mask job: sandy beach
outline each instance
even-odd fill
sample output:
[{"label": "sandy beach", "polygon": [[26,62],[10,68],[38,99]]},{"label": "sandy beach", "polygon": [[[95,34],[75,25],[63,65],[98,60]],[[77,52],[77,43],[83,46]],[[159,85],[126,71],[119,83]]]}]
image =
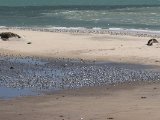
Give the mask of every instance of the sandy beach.
[{"label": "sandy beach", "polygon": [[[152,46],[148,46],[146,45],[149,39],[153,38],[155,36],[151,37],[151,36],[147,37],[144,35],[134,36],[121,34],[117,35],[105,34],[97,34],[89,33],[91,34],[79,33],[69,33],[61,32],[63,33],[47,32],[34,31],[24,30],[18,30],[12,29],[10,30],[0,30],[0,32],[10,31],[19,34],[23,38],[18,40],[13,38],[9,41],[4,41],[0,40],[0,44],[1,54],[10,54],[15,55],[15,54],[24,56],[28,54],[30,56],[36,56],[54,58],[69,58],[89,60],[104,61],[108,61],[134,63],[147,64],[156,65],[160,65],[160,56],[159,52],[160,46],[159,44],[155,44]],[[31,42],[32,44],[27,45],[27,42]]]},{"label": "sandy beach", "polygon": [[159,108],[160,103],[159,101],[160,97],[159,90],[160,92],[159,84],[150,84],[152,85],[146,84],[146,85],[142,84],[140,85],[122,85],[118,87],[114,87],[112,86],[108,87],[92,88],[85,88],[77,90],[67,91],[49,95],[38,97],[29,97],[10,100],[4,101],[6,100],[0,100],[0,119],[7,120],[37,120],[85,120],[106,120],[110,119],[119,120],[133,120],[137,119],[148,120],[160,120],[159,114],[160,106]]},{"label": "sandy beach", "polygon": [[[20,88],[27,87],[33,87],[40,88],[35,85],[41,85],[40,89],[47,88],[59,84],[60,81],[65,83],[58,85],[64,88],[70,88],[67,86],[77,84],[82,86],[82,88],[78,86],[78,89],[74,89],[50,92],[40,96],[30,96],[8,99],[9,100],[0,99],[0,119],[5,120],[75,120],[105,120],[109,119],[122,120],[133,120],[138,119],[151,120],[160,120],[159,112],[160,108],[159,107],[160,90],[159,83],[155,83],[159,78],[160,55],[159,53],[160,47],[159,43],[149,46],[146,45],[149,39],[155,38],[160,42],[160,37],[141,35],[107,34],[84,33],[48,32],[12,29],[1,29],[0,32],[13,32],[21,36],[23,38],[12,38],[7,41],[0,40],[0,53],[1,57],[0,62],[0,70],[2,75],[7,76],[1,83],[9,87],[16,87]],[[84,86],[90,84],[99,84],[99,87],[83,87]],[[112,64],[108,64],[104,62],[109,62],[114,63],[112,68]],[[108,81],[110,74],[113,80]],[[57,81],[50,82],[54,77]],[[32,86],[35,79],[37,82]],[[63,72],[64,76],[58,74]],[[9,78],[9,82],[4,81]],[[33,81],[28,81],[28,79],[33,79]],[[102,84],[108,85],[101,87]],[[115,84],[121,82],[124,84]],[[27,65],[24,60],[28,61]],[[71,60],[78,60],[78,62],[73,61]],[[151,70],[155,68],[155,72]],[[130,68],[127,67],[131,64]],[[43,61],[37,61],[41,59]],[[126,65],[120,65],[122,64],[128,64]],[[129,81],[131,77],[133,79]],[[13,83],[16,81],[17,79],[17,83]]]}]

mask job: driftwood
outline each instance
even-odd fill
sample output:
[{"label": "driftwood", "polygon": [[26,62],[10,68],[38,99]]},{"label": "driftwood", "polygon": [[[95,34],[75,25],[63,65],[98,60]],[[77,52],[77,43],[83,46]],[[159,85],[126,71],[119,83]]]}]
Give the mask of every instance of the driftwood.
[{"label": "driftwood", "polygon": [[22,37],[14,33],[10,32],[2,32],[1,34],[0,32],[1,39],[4,40],[4,41],[9,39],[10,38],[15,37],[20,38]]},{"label": "driftwood", "polygon": [[155,39],[150,39],[147,44],[148,46],[152,46],[154,42],[155,43],[160,43]]}]

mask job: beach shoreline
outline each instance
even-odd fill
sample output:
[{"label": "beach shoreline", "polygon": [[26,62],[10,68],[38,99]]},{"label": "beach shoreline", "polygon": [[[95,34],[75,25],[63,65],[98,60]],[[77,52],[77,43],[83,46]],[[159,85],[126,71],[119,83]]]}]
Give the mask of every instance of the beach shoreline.
[{"label": "beach shoreline", "polygon": [[160,53],[160,0],[107,0],[54,0],[0,0],[0,91],[0,120],[160,120]]},{"label": "beach shoreline", "polygon": [[32,31],[43,32],[60,33],[64,33],[75,34],[73,33],[82,34],[102,34],[119,35],[131,36],[144,37],[152,37],[159,38],[160,36],[160,31],[158,30],[153,30],[145,29],[147,30],[141,29],[132,29],[116,28],[110,28],[106,29],[100,28],[92,28],[76,27],[47,27],[49,28],[45,27],[10,27],[2,26],[1,25],[0,30],[15,30]]},{"label": "beach shoreline", "polygon": [[[46,92],[42,95],[38,96],[30,96],[14,98],[6,100],[0,98],[0,119],[9,120],[22,120],[20,119],[29,120],[27,119],[34,120],[81,120],[83,119],[92,120],[114,119],[121,120],[150,119],[159,120],[159,97],[160,99],[159,90],[159,76],[160,56],[159,51],[160,47],[158,43],[151,46],[146,45],[147,41],[154,36],[141,36],[112,34],[76,33],[68,32],[70,33],[63,32],[59,33],[53,32],[12,29],[0,29],[0,32],[13,32],[21,36],[21,39],[13,38],[6,41],[0,40],[0,55],[1,57],[0,62],[1,79],[1,84],[5,86],[22,89],[25,88],[47,89],[51,87],[52,91]],[[54,86],[61,89],[58,92],[53,90]],[[156,37],[158,41],[160,37]],[[29,42],[32,44],[27,44]]]}]

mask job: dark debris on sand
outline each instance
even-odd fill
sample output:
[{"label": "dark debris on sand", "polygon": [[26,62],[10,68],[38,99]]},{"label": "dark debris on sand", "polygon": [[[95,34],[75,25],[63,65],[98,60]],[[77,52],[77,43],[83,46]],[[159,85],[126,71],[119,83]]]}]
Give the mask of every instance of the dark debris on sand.
[{"label": "dark debris on sand", "polygon": [[159,43],[157,39],[150,39],[147,43],[148,46],[152,46],[154,42],[155,43]]},{"label": "dark debris on sand", "polygon": [[0,36],[3,41],[6,41],[10,38],[15,37],[20,38],[22,37],[17,34],[10,32],[2,32],[1,34],[0,32]]}]

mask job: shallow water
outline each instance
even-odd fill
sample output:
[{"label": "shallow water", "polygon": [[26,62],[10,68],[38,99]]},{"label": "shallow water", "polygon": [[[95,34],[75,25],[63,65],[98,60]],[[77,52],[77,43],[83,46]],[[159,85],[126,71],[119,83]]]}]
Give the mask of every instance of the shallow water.
[{"label": "shallow water", "polygon": [[39,95],[38,90],[37,92],[33,91],[30,89],[20,89],[14,88],[0,87],[0,99],[5,99],[6,100],[17,97],[28,96],[32,96]]},{"label": "shallow water", "polygon": [[[28,58],[17,58],[19,59],[15,58],[9,58],[8,61],[15,63],[29,64],[36,65],[44,65],[48,63],[48,62],[41,61],[36,59]],[[1,58],[0,60],[5,60]]]}]

